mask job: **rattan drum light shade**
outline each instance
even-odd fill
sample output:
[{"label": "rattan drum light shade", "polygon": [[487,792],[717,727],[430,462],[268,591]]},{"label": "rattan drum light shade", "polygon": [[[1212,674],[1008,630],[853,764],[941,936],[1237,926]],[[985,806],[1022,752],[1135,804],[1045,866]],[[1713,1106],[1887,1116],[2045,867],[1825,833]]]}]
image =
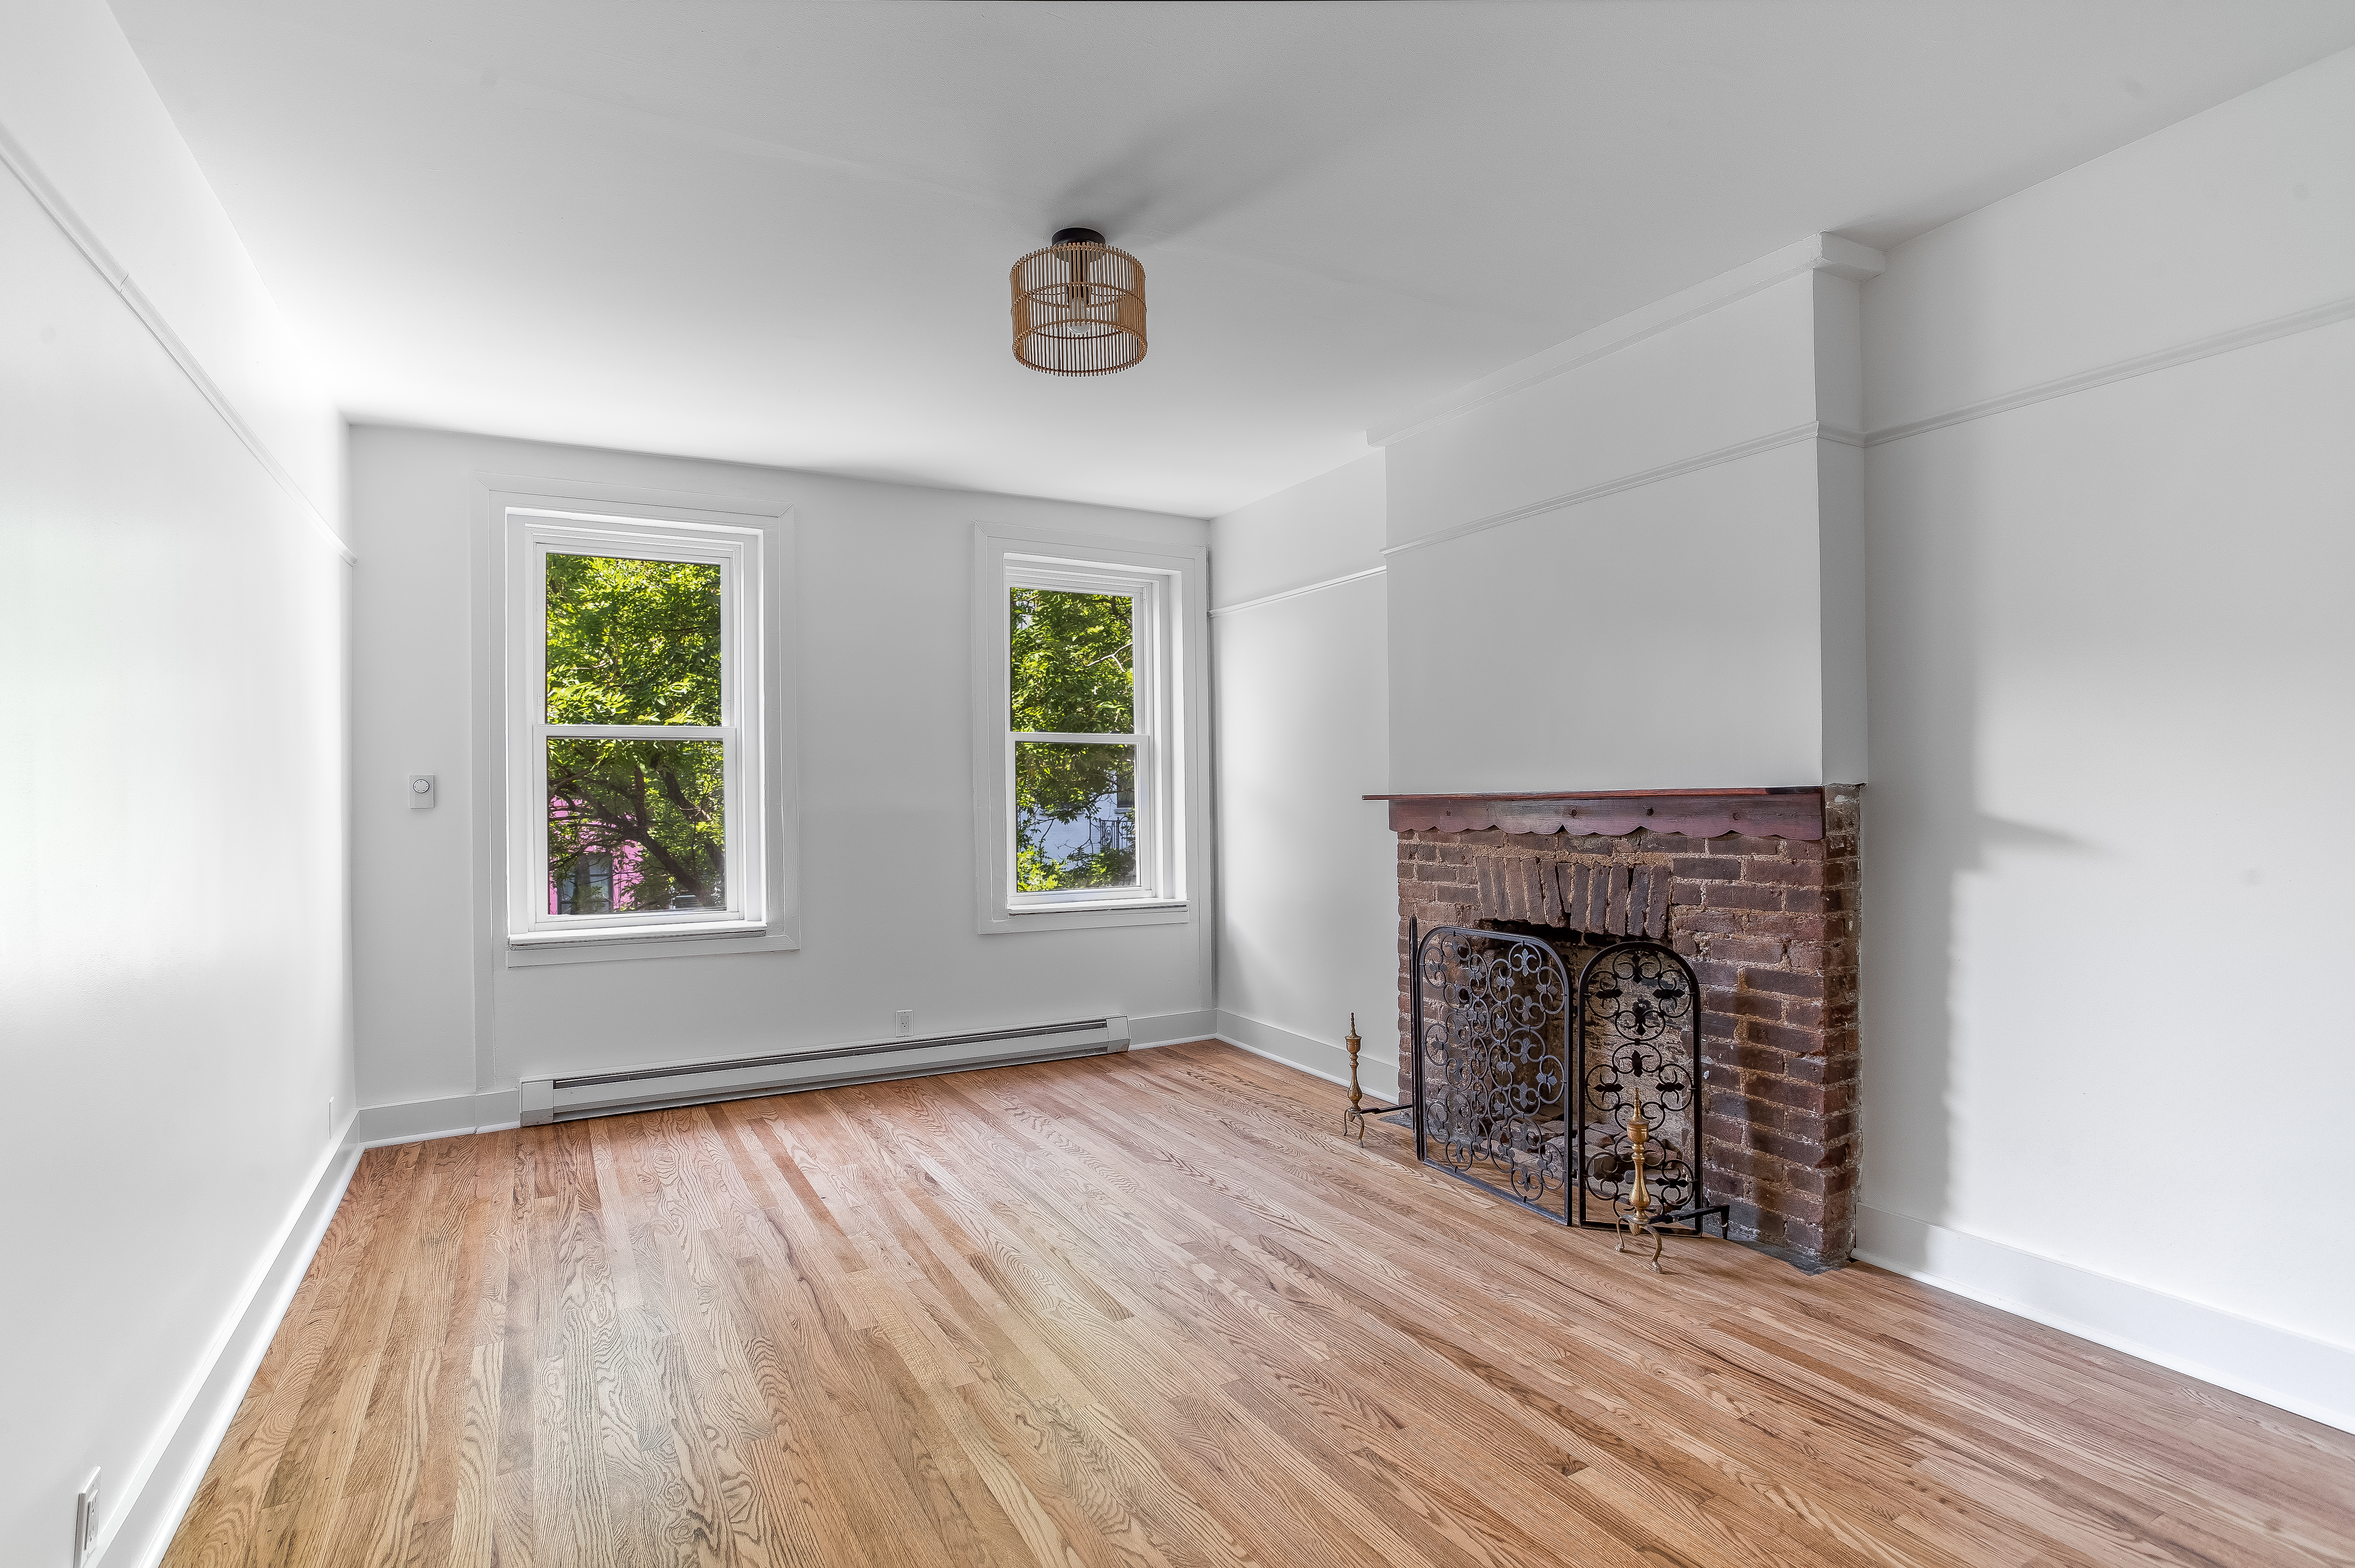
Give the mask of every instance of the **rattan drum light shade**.
[{"label": "rattan drum light shade", "polygon": [[1145,273],[1135,257],[1110,246],[1092,229],[1063,229],[1055,234],[1053,244],[1020,258],[1011,270],[1014,355],[1024,365],[1045,373],[1068,376],[1105,375],[1140,363],[1146,354]]}]

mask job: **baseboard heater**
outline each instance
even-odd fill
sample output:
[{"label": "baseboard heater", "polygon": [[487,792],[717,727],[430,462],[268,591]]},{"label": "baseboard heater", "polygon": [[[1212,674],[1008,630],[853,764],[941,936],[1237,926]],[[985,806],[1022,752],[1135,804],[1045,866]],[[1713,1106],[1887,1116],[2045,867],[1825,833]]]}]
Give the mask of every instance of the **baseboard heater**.
[{"label": "baseboard heater", "polygon": [[851,1044],[776,1054],[559,1077],[524,1078],[520,1086],[521,1121],[527,1126],[588,1118],[994,1066],[1125,1052],[1131,1040],[1127,1017],[1114,1016],[1004,1030]]}]

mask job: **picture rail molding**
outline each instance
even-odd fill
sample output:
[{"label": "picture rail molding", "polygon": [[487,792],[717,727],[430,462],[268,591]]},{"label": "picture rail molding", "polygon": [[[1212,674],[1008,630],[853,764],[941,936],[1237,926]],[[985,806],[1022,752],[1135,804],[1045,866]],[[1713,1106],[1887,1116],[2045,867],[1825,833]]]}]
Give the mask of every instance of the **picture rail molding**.
[{"label": "picture rail molding", "polygon": [[1387,569],[1383,565],[1376,566],[1337,576],[1210,609],[1209,615],[1216,619],[1260,608],[1371,577],[1383,575]]},{"label": "picture rail molding", "polygon": [[1852,447],[1865,444],[1861,434],[1812,421],[1739,442],[1441,529],[1432,534],[1385,547],[1381,552],[1386,557],[1418,549],[1448,543],[1553,511],[1572,507],[1692,472],[1807,441],[1821,440]]},{"label": "picture rail molding", "polygon": [[0,159],[92,268],[118,295],[183,375],[273,482],[298,503],[304,516],[346,565],[357,565],[357,555],[261,436],[245,420],[228,396],[124,267],[116,260],[93,230],[5,125],[0,125]]},{"label": "picture rail molding", "polygon": [[[1449,543],[1510,524],[1812,440],[1871,448],[2331,325],[2355,318],[2354,295],[2015,390],[1924,418],[1861,432],[1817,422],[1802,424],[1480,517],[1383,548],[1384,556]],[[1224,614],[1263,601],[1252,601],[1212,613]]]},{"label": "picture rail molding", "polygon": [[2355,296],[2350,296],[2139,355],[2136,355],[1983,399],[1940,414],[1871,430],[1865,434],[1864,444],[1872,447],[2061,397],[2355,318]]}]

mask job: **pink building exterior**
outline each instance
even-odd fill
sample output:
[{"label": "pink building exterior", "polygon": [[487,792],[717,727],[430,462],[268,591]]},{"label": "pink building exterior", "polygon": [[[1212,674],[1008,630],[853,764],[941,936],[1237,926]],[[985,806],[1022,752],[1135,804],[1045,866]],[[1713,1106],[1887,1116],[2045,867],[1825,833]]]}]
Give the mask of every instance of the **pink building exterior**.
[{"label": "pink building exterior", "polygon": [[[641,865],[645,850],[636,842],[602,843],[593,832],[584,836],[582,853],[563,868],[567,874],[559,882],[558,856],[551,854],[548,885],[548,912],[553,916],[568,913],[564,906],[567,891],[573,891],[577,903],[570,913],[589,914],[633,908],[635,891],[644,880]],[[549,802],[551,827],[570,820],[576,809],[574,802],[556,797]]]}]

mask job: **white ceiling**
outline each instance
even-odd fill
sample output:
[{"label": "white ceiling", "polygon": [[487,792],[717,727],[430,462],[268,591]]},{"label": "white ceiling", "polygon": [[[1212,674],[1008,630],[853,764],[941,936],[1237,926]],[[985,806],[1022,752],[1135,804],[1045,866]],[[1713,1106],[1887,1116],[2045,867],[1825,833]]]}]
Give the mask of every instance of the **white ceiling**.
[{"label": "white ceiling", "polygon": [[[1213,514],[1348,461],[1369,426],[1582,330],[1821,229],[1886,246],[2354,43],[2355,0],[1626,0],[1556,4],[718,3],[668,0],[112,0],[118,15],[278,299],[350,417]],[[1084,222],[1143,259],[1153,347],[1143,366],[1101,380],[1039,376],[1009,356],[1007,269],[1060,226]]]}]

